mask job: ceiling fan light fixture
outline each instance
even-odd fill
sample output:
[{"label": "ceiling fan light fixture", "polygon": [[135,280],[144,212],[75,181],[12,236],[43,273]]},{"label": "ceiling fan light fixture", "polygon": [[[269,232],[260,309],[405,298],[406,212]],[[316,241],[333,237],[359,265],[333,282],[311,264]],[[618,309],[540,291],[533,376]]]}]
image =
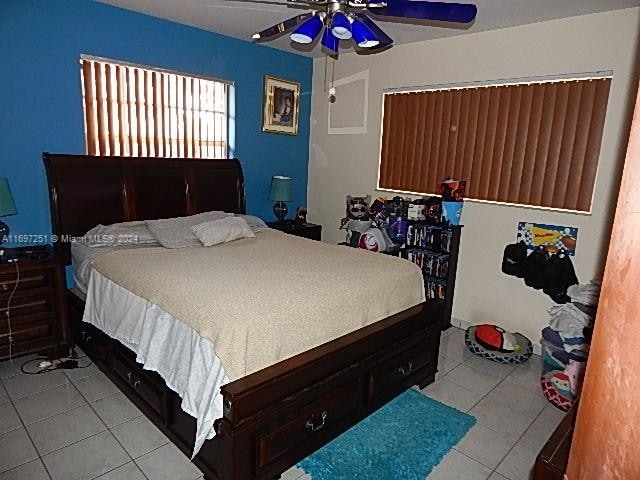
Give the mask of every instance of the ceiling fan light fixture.
[{"label": "ceiling fan light fixture", "polygon": [[339,39],[347,40],[352,38],[351,23],[350,19],[344,13],[340,11],[336,11],[333,15],[331,24],[331,28],[333,35]]},{"label": "ceiling fan light fixture", "polygon": [[297,43],[306,44],[312,43],[320,32],[323,26],[323,21],[318,15],[314,15],[296,28],[290,35],[291,40]]},{"label": "ceiling fan light fixture", "polygon": [[321,40],[321,44],[328,49],[333,52],[337,54],[339,50],[340,39],[334,36],[330,28],[326,28],[324,32]]},{"label": "ceiling fan light fixture", "polygon": [[364,48],[370,48],[378,46],[380,43],[379,39],[376,36],[373,31],[360,20],[356,18],[352,25],[352,32],[353,38],[355,42],[359,47]]}]

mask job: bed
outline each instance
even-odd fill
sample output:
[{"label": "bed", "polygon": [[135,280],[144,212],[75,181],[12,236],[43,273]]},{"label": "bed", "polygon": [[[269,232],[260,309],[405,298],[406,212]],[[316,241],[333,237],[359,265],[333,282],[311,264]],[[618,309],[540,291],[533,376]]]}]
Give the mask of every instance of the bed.
[{"label": "bed", "polygon": [[[91,302],[108,321],[91,321],[85,309],[85,295],[77,289],[68,291],[74,340],[138,407],[187,455],[197,452],[193,460],[209,480],[273,479],[414,384],[424,387],[435,379],[440,330],[438,306],[421,303],[396,313],[393,306],[381,320],[356,322],[339,335],[326,333],[298,346],[301,351],[287,349],[284,343],[276,348],[256,348],[265,338],[252,336],[252,351],[273,352],[272,356],[241,364],[242,357],[228,372],[217,370],[211,358],[202,370],[211,374],[207,384],[218,404],[205,419],[206,408],[186,413],[185,399],[194,397],[162,367],[162,363],[175,367],[181,355],[161,350],[141,352],[140,343],[153,346],[163,344],[150,337],[143,342],[108,326],[124,324],[130,308],[121,308],[122,300],[109,305]],[[61,240],[55,244],[59,255],[70,264],[70,241],[97,225],[133,220],[177,217],[215,210],[244,214],[244,181],[238,160],[202,160],[101,157],[44,154],[49,184],[53,231]],[[176,261],[164,251],[149,251],[144,256],[156,259],[141,267],[139,253],[132,250],[101,255],[85,264],[99,265],[85,284],[89,297],[99,290],[128,286],[125,291],[162,310],[154,320],[168,313],[183,318],[181,308],[151,297],[154,290],[144,282],[129,284],[137,271]],[[292,237],[280,232],[266,231],[250,241],[241,240],[232,248],[243,253],[234,262],[250,253],[264,255],[258,247],[274,250],[273,245],[284,244],[289,252],[300,249],[300,256],[309,255],[342,262],[342,255],[367,255],[379,261],[380,256]],[[267,312],[278,312],[265,326],[280,318],[292,325],[304,325],[305,315],[315,314],[309,324],[318,325],[318,315],[325,314],[327,326],[338,317],[339,302],[326,302],[326,311],[319,311],[312,298],[301,293],[298,306],[287,300],[289,308],[279,310],[266,298]],[[200,297],[214,299],[199,311],[227,319],[232,328],[242,322],[218,300],[230,297],[221,286]],[[192,269],[202,262],[197,255],[211,255],[203,248],[190,253],[185,249],[179,265],[193,260]],[[160,282],[155,288],[168,298],[181,296]],[[215,352],[226,360],[236,353],[232,348]],[[199,337],[187,328],[183,333],[192,345]],[[282,274],[292,275],[293,270],[282,269]],[[219,349],[235,342],[221,342]],[[259,293],[257,284],[249,291]],[[381,309],[390,301],[380,301]],[[401,259],[384,259],[404,263]],[[160,271],[158,278],[168,276]]]}]

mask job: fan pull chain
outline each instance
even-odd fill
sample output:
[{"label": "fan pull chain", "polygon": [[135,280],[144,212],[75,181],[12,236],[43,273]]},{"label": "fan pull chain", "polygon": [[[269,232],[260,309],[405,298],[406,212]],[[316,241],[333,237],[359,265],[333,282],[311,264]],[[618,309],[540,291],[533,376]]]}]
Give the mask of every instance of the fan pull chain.
[{"label": "fan pull chain", "polygon": [[335,76],[335,65],[336,61],[333,57],[332,60],[332,68],[331,85],[329,89],[329,93],[328,98],[329,103],[335,103],[336,101],[336,91],[334,86]]}]

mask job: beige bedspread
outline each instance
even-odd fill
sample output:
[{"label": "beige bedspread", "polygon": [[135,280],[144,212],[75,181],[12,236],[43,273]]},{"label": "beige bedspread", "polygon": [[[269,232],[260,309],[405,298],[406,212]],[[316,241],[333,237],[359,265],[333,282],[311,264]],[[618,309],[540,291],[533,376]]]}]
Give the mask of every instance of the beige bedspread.
[{"label": "beige bedspread", "polygon": [[260,232],[255,239],[244,239],[212,247],[194,247],[179,249],[149,248],[105,253],[94,261],[93,266],[99,273],[135,294],[160,307],[174,317],[186,323],[214,344],[216,353],[232,381],[420,303],[424,297],[423,281],[420,269],[410,262],[394,257],[326,244],[289,235],[273,230]]}]

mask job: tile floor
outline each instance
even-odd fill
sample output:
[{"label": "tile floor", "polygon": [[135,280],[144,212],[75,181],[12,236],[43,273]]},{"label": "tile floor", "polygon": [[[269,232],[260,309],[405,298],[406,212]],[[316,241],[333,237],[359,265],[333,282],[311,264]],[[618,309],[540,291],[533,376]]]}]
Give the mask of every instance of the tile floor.
[{"label": "tile floor", "polygon": [[[196,480],[203,476],[175,446],[94,366],[83,369],[50,372],[42,375],[24,375],[18,370],[27,357],[0,364],[0,480],[164,480]],[[440,353],[440,369],[436,382],[423,390],[424,394],[475,416],[478,422],[426,479],[431,480],[527,480],[536,455],[564,415],[546,402],[539,389],[539,357],[534,357],[527,365],[516,367],[499,365],[472,355],[465,347],[461,330],[452,328],[443,335]],[[294,468],[283,474],[282,480],[311,480],[301,471]]]}]

